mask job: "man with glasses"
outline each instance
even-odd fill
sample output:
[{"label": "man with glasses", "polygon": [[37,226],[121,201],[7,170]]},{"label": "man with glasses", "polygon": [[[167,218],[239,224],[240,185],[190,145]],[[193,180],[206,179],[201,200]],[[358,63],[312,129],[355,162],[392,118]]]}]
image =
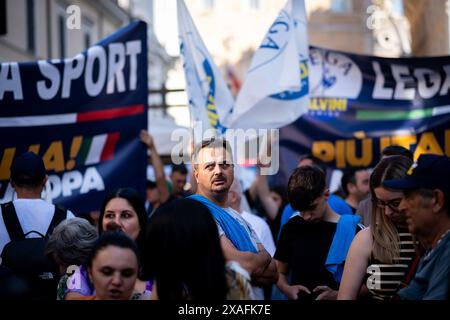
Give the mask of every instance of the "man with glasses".
[{"label": "man with glasses", "polygon": [[354,236],[362,227],[357,227],[361,217],[354,215],[339,215],[331,209],[327,202],[330,194],[325,182],[325,173],[316,166],[305,166],[296,169],[290,177],[288,185],[288,198],[293,208],[301,212],[292,217],[286,224],[281,232],[275,256],[279,278],[277,285],[282,292],[291,300],[332,300],[336,299],[344,264],[348,249]]},{"label": "man with glasses", "polygon": [[[401,299],[410,300],[449,300],[450,266],[450,157],[428,154],[419,157],[417,166],[403,179],[388,180],[384,182],[384,186],[393,189],[402,190],[405,196],[398,205],[398,209],[405,215],[409,231],[416,236],[425,247],[427,251],[420,261],[415,275],[410,284],[398,293]],[[390,205],[396,206],[396,202]]]}]

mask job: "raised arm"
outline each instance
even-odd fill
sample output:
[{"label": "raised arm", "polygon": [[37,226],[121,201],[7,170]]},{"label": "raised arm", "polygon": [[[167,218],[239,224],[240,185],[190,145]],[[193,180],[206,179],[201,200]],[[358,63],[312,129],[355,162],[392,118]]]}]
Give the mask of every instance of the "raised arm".
[{"label": "raised arm", "polygon": [[168,189],[162,161],[158,153],[154,143],[153,137],[145,130],[141,130],[140,135],[141,140],[147,147],[150,152],[151,159],[155,172],[156,185],[160,195],[160,202],[162,203],[166,202],[169,198],[170,194]]},{"label": "raised arm", "polygon": [[356,300],[363,284],[363,280],[365,275],[369,260],[372,247],[372,235],[371,235],[370,227],[359,232],[355,237],[350,247],[345,264],[343,276],[340,285],[337,300]]},{"label": "raised arm", "polygon": [[272,199],[270,191],[269,186],[266,175],[261,175],[258,169],[258,174],[255,180],[256,184],[256,191],[257,195],[261,202],[270,220],[275,220],[277,213],[279,208],[277,203]]}]

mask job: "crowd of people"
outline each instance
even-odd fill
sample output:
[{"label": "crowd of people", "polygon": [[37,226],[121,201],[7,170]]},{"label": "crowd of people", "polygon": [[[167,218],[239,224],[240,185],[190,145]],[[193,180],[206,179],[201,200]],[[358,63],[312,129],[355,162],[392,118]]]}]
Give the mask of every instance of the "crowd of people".
[{"label": "crowd of people", "polygon": [[0,224],[0,297],[46,300],[250,300],[354,300],[367,299],[448,300],[450,287],[450,158],[442,155],[421,154],[414,165],[412,152],[400,146],[390,146],[383,150],[381,161],[373,168],[351,168],[343,172],[340,190],[331,194],[327,181],[327,167],[312,155],[302,156],[285,187],[270,187],[266,176],[258,175],[248,190],[244,190],[235,172],[231,147],[224,139],[212,138],[204,141],[193,149],[190,171],[183,165],[173,165],[171,175],[166,177],[163,164],[151,136],[144,130],[139,138],[150,150],[150,158],[155,174],[155,181],[148,181],[145,198],[132,188],[124,187],[113,191],[105,197],[95,221],[40,199],[47,181],[46,170],[41,158],[30,151],[15,158],[11,167],[11,182],[18,199],[1,205]]}]

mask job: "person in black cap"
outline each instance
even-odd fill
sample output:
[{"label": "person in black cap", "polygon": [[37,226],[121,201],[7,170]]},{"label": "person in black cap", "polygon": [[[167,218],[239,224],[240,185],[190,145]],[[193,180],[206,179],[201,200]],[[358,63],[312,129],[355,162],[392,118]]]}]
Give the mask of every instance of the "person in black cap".
[{"label": "person in black cap", "polygon": [[420,156],[416,167],[411,169],[406,177],[402,179],[386,180],[384,186],[391,189],[403,190],[404,196],[399,206],[400,211],[406,215],[406,220],[410,232],[418,238],[427,250],[425,254],[420,260],[415,276],[407,287],[400,290],[398,294],[401,299],[410,300],[449,300],[450,268],[450,157],[427,154]]},{"label": "person in black cap", "polygon": [[39,156],[31,152],[27,152],[14,159],[11,168],[10,182],[16,193],[18,199],[0,205],[0,244],[1,264],[11,272],[11,276],[22,281],[26,287],[26,297],[35,300],[54,300],[59,276],[58,266],[44,251],[48,237],[59,223],[65,219],[74,217],[73,213],[48,203],[40,197],[47,180],[46,170],[42,160]]},{"label": "person in black cap", "polygon": [[[24,234],[34,231],[45,235],[49,227],[55,211],[55,206],[41,199],[41,194],[47,181],[46,169],[41,158],[34,153],[27,152],[14,159],[10,169],[11,173],[11,184],[17,194],[17,199],[12,202],[12,206],[16,213]],[[5,225],[4,217],[5,213],[3,211],[7,204],[3,204],[0,209],[0,255],[5,246],[11,239]],[[67,218],[74,218],[73,212],[67,211]],[[37,233],[32,233],[27,237],[36,237]]]}]

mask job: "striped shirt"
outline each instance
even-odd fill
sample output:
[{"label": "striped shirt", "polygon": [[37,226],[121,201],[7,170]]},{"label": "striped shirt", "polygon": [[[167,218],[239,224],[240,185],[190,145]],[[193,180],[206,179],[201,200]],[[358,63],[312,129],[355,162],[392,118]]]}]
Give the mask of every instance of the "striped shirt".
[{"label": "striped shirt", "polygon": [[387,300],[392,298],[400,288],[408,273],[416,255],[416,252],[412,235],[405,230],[399,230],[400,246],[400,256],[398,260],[391,264],[380,263],[372,256],[365,274],[367,278],[366,284],[372,299]]}]

